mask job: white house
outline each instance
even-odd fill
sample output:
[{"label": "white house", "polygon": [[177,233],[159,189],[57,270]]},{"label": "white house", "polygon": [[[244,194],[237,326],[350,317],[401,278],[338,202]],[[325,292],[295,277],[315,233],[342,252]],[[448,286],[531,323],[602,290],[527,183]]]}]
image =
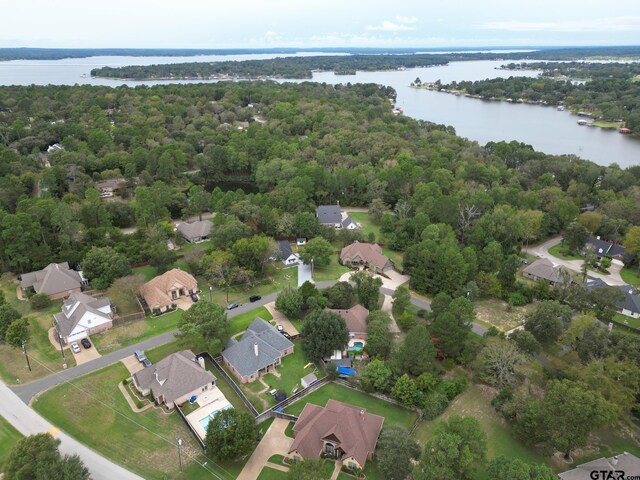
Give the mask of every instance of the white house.
[{"label": "white house", "polygon": [[288,266],[291,265],[296,265],[301,262],[298,254],[292,252],[290,244],[287,240],[282,240],[278,241],[278,245],[280,252],[280,257],[283,263]]},{"label": "white house", "polygon": [[77,341],[92,334],[102,332],[109,329],[114,325],[112,321],[113,315],[111,305],[108,298],[97,299],[79,292],[73,292],[63,303],[61,313],[54,314],[55,327],[60,336],[65,343],[69,343]]}]

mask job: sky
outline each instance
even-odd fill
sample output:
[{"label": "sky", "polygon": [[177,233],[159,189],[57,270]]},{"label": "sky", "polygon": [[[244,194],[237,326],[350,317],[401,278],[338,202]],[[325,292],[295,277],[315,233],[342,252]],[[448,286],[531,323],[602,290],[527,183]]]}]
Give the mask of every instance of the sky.
[{"label": "sky", "polygon": [[452,47],[572,45],[640,45],[640,0],[619,0],[615,2],[596,0],[351,0],[161,0],[2,0],[2,27],[0,31],[0,47],[85,48],[166,48],[381,47],[443,48]]}]

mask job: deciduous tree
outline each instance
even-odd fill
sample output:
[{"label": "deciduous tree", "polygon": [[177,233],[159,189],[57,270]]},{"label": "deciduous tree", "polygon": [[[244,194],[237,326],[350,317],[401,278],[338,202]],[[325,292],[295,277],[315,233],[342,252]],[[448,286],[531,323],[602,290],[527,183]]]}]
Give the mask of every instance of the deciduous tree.
[{"label": "deciduous tree", "polygon": [[333,253],[333,249],[330,243],[322,237],[317,237],[308,241],[300,250],[300,258],[305,264],[309,264],[313,261],[314,265],[321,267],[328,265],[331,261],[331,256]]},{"label": "deciduous tree", "polygon": [[343,349],[347,344],[349,337],[347,328],[344,319],[332,312],[319,310],[314,310],[305,318],[302,328],[302,342],[303,348],[310,360],[314,361],[318,361],[338,349]]},{"label": "deciduous tree", "polygon": [[235,409],[225,409],[227,410],[218,411],[209,422],[205,442],[207,454],[219,460],[231,460],[236,459],[251,452],[256,442],[257,428],[254,417],[248,413],[240,412]]},{"label": "deciduous tree", "polygon": [[412,462],[420,457],[421,450],[419,446],[406,429],[396,425],[390,425],[384,427],[380,435],[377,446],[377,451],[376,455],[378,467],[386,480],[403,480],[407,478],[411,472],[412,468]]},{"label": "deciduous tree", "polygon": [[111,286],[116,279],[130,274],[131,268],[125,256],[117,252],[111,247],[92,247],[85,256],[82,263],[84,275],[91,281],[93,287],[97,289],[105,289]]},{"label": "deciduous tree", "polygon": [[203,299],[190,307],[190,309],[184,312],[177,325],[179,331],[178,336],[185,345],[200,351],[207,351],[214,355],[221,351],[229,338],[229,324],[226,311],[223,307],[215,303]]}]

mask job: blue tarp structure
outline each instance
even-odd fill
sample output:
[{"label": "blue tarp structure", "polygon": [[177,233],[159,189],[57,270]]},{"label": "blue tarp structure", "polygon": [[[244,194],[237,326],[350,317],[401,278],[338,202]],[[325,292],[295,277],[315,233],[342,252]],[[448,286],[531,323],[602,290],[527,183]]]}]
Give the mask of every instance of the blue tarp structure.
[{"label": "blue tarp structure", "polygon": [[355,369],[341,366],[337,366],[337,372],[341,375],[351,376],[355,376],[356,372]]}]

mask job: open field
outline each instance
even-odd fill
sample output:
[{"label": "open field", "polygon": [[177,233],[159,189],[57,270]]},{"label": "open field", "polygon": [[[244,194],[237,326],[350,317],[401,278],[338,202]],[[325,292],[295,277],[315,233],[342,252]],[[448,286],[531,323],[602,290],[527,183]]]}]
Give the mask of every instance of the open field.
[{"label": "open field", "polygon": [[635,318],[623,315],[619,313],[616,313],[613,318],[613,319],[619,323],[626,325],[633,328],[640,329],[640,318]]},{"label": "open field", "polygon": [[525,323],[525,315],[533,309],[533,304],[526,305],[522,307],[514,307],[508,308],[507,302],[495,299],[487,299],[477,301],[473,304],[477,318],[477,323],[487,327],[494,326],[501,331],[506,332]]},{"label": "open field", "polygon": [[396,405],[347,387],[333,383],[329,383],[289,406],[284,411],[294,415],[299,415],[307,403],[312,403],[317,405],[324,406],[329,399],[333,399],[363,408],[367,410],[367,412],[385,417],[385,424],[396,424],[410,430],[417,418],[417,413]]},{"label": "open field", "polygon": [[[513,437],[507,424],[493,408],[490,403],[496,392],[493,388],[475,384],[471,384],[468,389],[455,399],[453,401],[443,414],[434,420],[421,423],[415,433],[416,440],[423,446],[433,435],[438,423],[453,415],[470,416],[477,418],[488,437],[488,458],[491,459],[499,455],[505,455],[510,458],[518,458],[527,462],[542,462],[544,459]],[[478,474],[478,479],[489,479],[484,468]]]},{"label": "open field", "polygon": [[4,418],[0,416],[0,472],[2,472],[2,468],[5,461],[14,446],[23,436],[9,424]]},{"label": "open field", "polygon": [[[53,372],[63,370],[63,362],[61,352],[49,341],[48,330],[53,326],[53,315],[60,311],[62,302],[60,300],[52,302],[51,306],[43,310],[32,310],[28,301],[19,300],[16,295],[16,289],[19,283],[8,275],[3,275],[0,286],[7,302],[22,314],[30,319],[30,338],[27,344],[27,349],[32,371],[28,370],[24,354],[19,349],[13,348],[5,344],[0,344],[0,376],[5,383],[10,384],[26,383],[49,375]],[[68,367],[76,366],[73,356],[70,352],[66,356],[66,363]]]},{"label": "open field", "polygon": [[[126,368],[118,363],[69,383],[57,387],[42,394],[34,403],[34,408],[52,423],[91,448],[147,479],[171,479],[210,478],[196,475],[192,477],[188,473],[203,468],[193,464],[193,458],[201,457],[201,451],[189,431],[175,412],[167,414],[158,407],[138,414],[132,412],[116,385],[129,375]],[[180,475],[174,438],[181,438],[184,442],[183,453],[187,466],[187,473]],[[210,460],[209,465],[221,476],[228,466],[216,467]]]},{"label": "open field", "polygon": [[159,335],[175,329],[177,324],[184,311],[178,310],[156,317],[147,317],[142,320],[136,320],[116,326],[107,332],[95,335],[91,337],[96,347],[102,355],[145,340]]}]

